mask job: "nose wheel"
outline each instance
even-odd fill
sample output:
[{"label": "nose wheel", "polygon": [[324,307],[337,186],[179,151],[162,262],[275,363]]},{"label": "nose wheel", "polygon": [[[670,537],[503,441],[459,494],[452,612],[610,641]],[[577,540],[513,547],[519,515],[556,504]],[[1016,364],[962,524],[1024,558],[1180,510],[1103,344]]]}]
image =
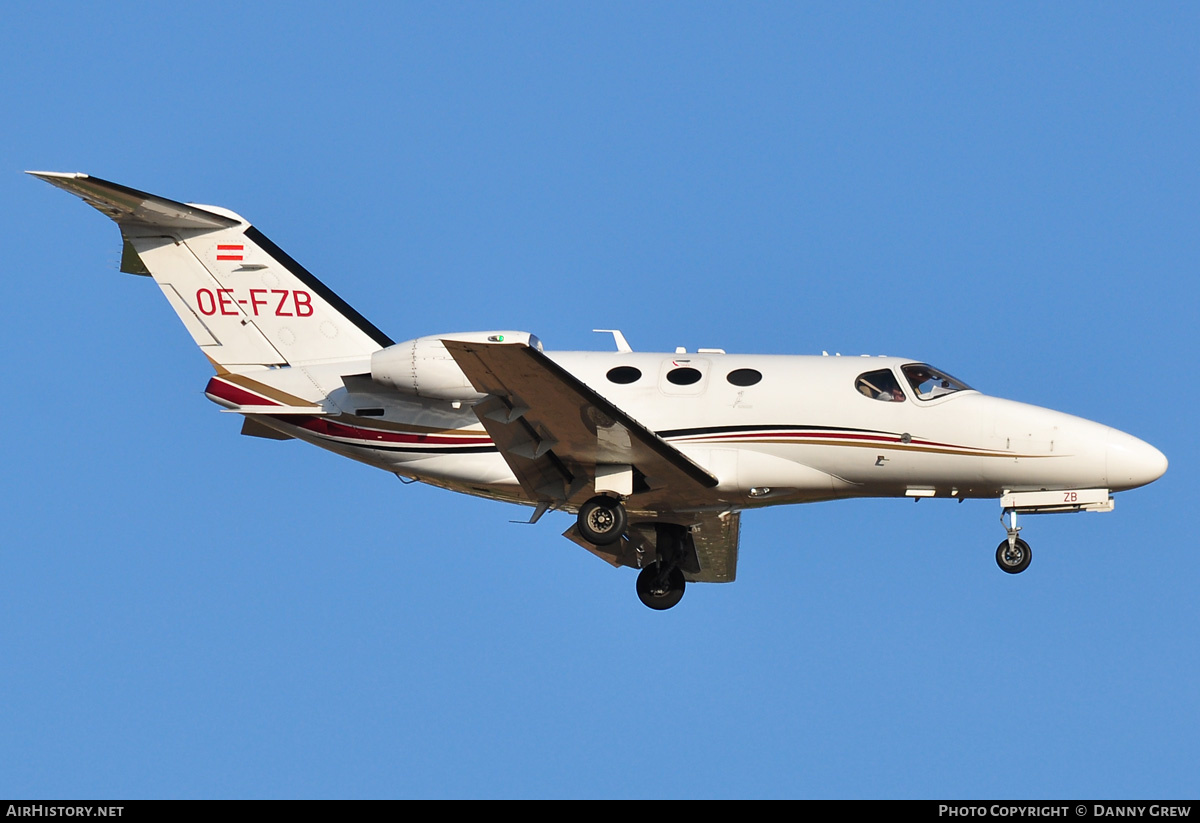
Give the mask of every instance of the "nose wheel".
[{"label": "nose wheel", "polygon": [[1017,574],[1024,571],[1029,565],[1031,561],[1031,550],[1027,542],[1017,537],[1010,546],[1010,542],[1007,538],[998,545],[996,552],[996,561],[1001,570],[1010,574]]},{"label": "nose wheel", "polygon": [[1015,508],[1003,511],[1001,518],[1002,524],[1004,513],[1010,515],[1010,521],[1006,528],[1008,535],[1006,539],[999,544],[996,551],[996,561],[1001,570],[1010,574],[1018,574],[1027,569],[1030,564],[1032,556],[1029,544],[1018,536],[1020,528],[1017,524],[1017,512]]}]

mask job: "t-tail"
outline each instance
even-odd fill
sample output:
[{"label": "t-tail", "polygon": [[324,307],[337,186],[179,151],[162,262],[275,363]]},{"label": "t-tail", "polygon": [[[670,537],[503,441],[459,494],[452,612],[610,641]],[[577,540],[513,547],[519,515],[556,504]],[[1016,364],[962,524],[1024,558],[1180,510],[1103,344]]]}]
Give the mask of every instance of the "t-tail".
[{"label": "t-tail", "polygon": [[302,365],[362,358],[394,342],[239,215],[222,208],[183,204],[80,173],[28,172],[81,198],[116,222],[123,238],[121,271],[153,278],[201,350],[221,370],[243,371],[249,367]]}]

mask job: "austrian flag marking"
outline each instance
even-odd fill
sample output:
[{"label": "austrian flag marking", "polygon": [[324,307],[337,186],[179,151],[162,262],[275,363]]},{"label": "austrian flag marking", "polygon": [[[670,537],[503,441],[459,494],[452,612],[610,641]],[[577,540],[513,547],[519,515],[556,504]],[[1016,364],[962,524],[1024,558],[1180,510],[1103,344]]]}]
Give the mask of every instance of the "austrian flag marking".
[{"label": "austrian flag marking", "polygon": [[240,244],[219,245],[217,247],[217,261],[243,261],[243,253],[244,246]]}]

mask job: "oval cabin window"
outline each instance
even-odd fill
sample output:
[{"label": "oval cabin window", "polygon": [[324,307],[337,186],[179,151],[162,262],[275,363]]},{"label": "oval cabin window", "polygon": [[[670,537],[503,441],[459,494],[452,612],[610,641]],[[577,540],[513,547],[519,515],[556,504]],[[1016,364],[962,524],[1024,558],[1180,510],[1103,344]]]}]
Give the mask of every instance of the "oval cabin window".
[{"label": "oval cabin window", "polygon": [[756,384],[761,381],[762,375],[758,370],[747,368],[743,368],[734,370],[727,375],[727,379],[730,384],[737,386],[750,386]]},{"label": "oval cabin window", "polygon": [[670,383],[677,385],[690,385],[699,381],[702,377],[701,372],[696,369],[688,367],[680,367],[671,370],[667,373],[666,378]]},{"label": "oval cabin window", "polygon": [[629,366],[620,366],[612,369],[607,372],[607,379],[611,382],[619,384],[630,384],[635,382],[641,378],[642,373],[639,369]]}]

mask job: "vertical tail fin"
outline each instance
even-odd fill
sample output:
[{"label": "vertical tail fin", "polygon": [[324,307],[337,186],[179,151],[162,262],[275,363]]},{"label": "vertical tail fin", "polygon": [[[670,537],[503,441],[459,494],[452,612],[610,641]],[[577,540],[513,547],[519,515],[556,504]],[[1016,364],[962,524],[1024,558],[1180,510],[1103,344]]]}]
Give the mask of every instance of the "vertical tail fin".
[{"label": "vertical tail fin", "polygon": [[29,172],[43,180],[78,196],[117,222],[123,236],[122,271],[152,276],[197,344],[215,364],[225,367],[292,365],[361,358],[394,342],[244,219],[226,209],[175,202],[80,173]]}]

